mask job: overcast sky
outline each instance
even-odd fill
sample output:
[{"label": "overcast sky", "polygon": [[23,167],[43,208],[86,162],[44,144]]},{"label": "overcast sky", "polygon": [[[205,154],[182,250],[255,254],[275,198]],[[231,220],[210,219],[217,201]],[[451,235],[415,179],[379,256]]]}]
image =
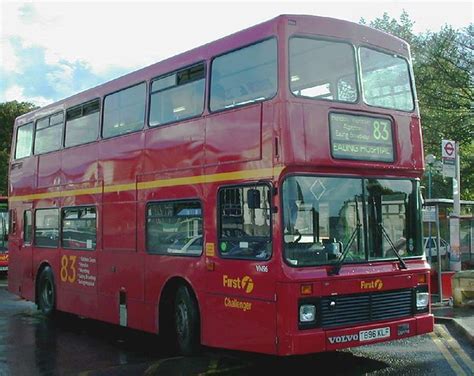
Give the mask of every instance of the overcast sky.
[{"label": "overcast sky", "polygon": [[32,102],[40,106],[61,99],[132,71],[282,14],[306,14],[332,17],[358,22],[362,16],[369,22],[387,12],[391,17],[398,18],[404,8],[415,22],[415,33],[428,30],[437,31],[446,23],[460,29],[473,21],[473,1],[347,1],[246,1],[232,2],[227,0],[203,2],[199,1],[134,1],[31,1],[27,2],[0,0],[0,102],[15,100]]}]

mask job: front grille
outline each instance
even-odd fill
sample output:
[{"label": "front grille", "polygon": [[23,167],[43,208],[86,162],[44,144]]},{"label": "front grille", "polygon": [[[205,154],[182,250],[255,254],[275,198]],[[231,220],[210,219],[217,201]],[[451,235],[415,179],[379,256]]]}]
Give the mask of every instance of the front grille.
[{"label": "front grille", "polygon": [[320,323],[322,328],[332,328],[341,326],[352,325],[374,321],[398,318],[409,316],[413,314],[413,289],[401,290],[369,293],[363,294],[334,296],[321,298],[320,305]]}]

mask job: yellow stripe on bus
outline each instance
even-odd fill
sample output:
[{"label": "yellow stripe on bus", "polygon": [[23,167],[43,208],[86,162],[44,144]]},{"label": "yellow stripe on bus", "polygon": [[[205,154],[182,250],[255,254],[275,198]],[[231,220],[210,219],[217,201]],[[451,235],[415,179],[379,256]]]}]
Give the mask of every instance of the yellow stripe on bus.
[{"label": "yellow stripe on bus", "polygon": [[[245,179],[260,178],[279,175],[284,167],[277,167],[273,168],[269,168],[250,170],[245,170],[205,175],[193,176],[156,180],[145,182],[134,183],[103,186],[103,193],[110,193],[136,190],[141,190],[176,186],[194,184],[202,184],[229,181]],[[8,197],[10,202],[26,201],[53,198],[67,197],[102,193],[102,187],[89,188],[30,194],[29,195],[13,196]]]}]

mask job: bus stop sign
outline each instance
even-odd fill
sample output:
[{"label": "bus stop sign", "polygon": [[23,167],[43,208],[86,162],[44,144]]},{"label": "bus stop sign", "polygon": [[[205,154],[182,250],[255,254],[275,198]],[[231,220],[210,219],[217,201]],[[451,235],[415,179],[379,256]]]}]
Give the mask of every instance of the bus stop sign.
[{"label": "bus stop sign", "polygon": [[455,159],[456,155],[455,142],[450,140],[442,140],[442,157],[445,158],[451,159]]},{"label": "bus stop sign", "polygon": [[456,170],[455,171],[456,150],[456,146],[455,141],[447,140],[442,140],[442,151],[443,173],[443,177],[448,177],[455,178]]}]

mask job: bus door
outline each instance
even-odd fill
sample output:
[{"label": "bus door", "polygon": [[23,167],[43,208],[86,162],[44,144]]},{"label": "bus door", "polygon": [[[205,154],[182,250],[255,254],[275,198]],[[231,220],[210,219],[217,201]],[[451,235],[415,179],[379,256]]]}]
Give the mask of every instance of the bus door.
[{"label": "bus door", "polygon": [[0,199],[0,273],[8,271],[8,210],[6,204],[2,205],[1,198]]},{"label": "bus door", "polygon": [[16,218],[15,220],[19,239],[18,243],[18,247],[11,246],[12,253],[18,250],[16,255],[10,255],[9,259],[12,270],[20,270],[21,279],[20,283],[22,295],[28,299],[33,297],[35,274],[33,270],[33,247],[32,243],[33,239],[33,207],[32,203],[28,203],[22,205],[15,214]]},{"label": "bus door", "polygon": [[246,348],[252,351],[276,352],[275,270],[272,270],[273,261],[272,256],[270,194],[270,185],[259,183],[254,185],[231,186],[221,188],[218,192],[218,211],[217,244],[206,243],[206,255],[210,256],[207,261],[213,263],[213,271],[208,268],[207,279],[206,317],[212,317],[212,320],[204,321],[204,342],[214,346],[220,346],[233,349]]}]

